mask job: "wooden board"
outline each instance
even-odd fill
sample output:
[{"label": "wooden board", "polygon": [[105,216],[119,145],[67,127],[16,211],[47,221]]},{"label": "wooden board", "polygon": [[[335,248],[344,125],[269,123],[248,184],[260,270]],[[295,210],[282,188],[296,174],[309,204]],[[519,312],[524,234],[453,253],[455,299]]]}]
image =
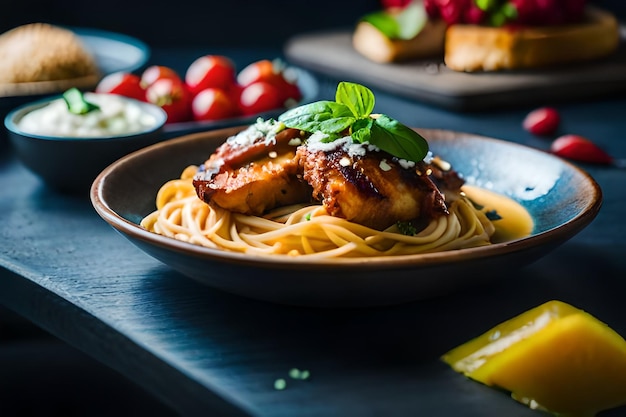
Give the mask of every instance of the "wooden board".
[{"label": "wooden board", "polygon": [[302,34],[289,39],[284,50],[286,58],[292,63],[337,80],[356,82],[416,100],[455,110],[468,111],[494,109],[506,107],[595,98],[626,93],[626,46],[622,27],[620,49],[611,56],[598,61],[541,70],[508,71],[484,73],[464,73],[451,70],[444,65],[442,57],[438,57],[404,63],[382,64],[371,61],[358,53],[352,46],[352,33],[350,29]]}]

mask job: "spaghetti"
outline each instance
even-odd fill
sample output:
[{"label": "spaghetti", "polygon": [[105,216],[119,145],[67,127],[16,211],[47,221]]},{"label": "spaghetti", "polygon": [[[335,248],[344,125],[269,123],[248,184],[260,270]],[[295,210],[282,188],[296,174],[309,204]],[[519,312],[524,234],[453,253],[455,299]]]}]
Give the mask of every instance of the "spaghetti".
[{"label": "spaghetti", "polygon": [[263,216],[254,216],[235,213],[210,205],[199,199],[192,182],[197,166],[188,166],[179,178],[165,182],[157,193],[156,209],[141,221],[141,226],[149,231],[183,241],[211,248],[260,255],[304,256],[311,258],[353,257],[364,256],[392,256],[443,251],[488,245],[495,230],[494,225],[484,212],[476,208],[464,193],[449,204],[449,215],[437,217],[429,222],[426,227],[412,235],[405,234],[395,225],[381,231],[328,215],[322,205],[301,205],[278,208]]}]

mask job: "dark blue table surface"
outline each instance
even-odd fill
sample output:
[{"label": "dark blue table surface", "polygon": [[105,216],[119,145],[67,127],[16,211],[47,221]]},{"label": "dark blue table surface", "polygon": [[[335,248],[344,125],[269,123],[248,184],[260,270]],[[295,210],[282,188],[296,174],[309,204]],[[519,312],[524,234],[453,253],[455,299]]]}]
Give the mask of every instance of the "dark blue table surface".
[{"label": "dark blue table surface", "polygon": [[[87,195],[65,195],[49,190],[15,158],[10,147],[3,148],[0,165],[0,302],[23,316],[149,390],[182,415],[328,416],[530,416],[541,415],[516,403],[504,393],[471,382],[452,371],[438,359],[442,353],[499,323],[550,299],[561,299],[591,313],[626,336],[626,221],[626,170],[603,166],[580,165],[592,175],[603,189],[604,203],[596,219],[579,234],[537,262],[519,270],[511,270],[495,281],[439,297],[391,307],[348,310],[324,310],[279,306],[228,295],[189,280],[135,248],[96,214]],[[408,126],[466,131],[547,150],[549,140],[534,137],[522,129],[521,122],[529,107],[477,113],[454,113],[375,91],[378,111],[393,115]],[[585,135],[617,157],[626,158],[626,96],[561,104],[557,106],[562,116],[561,132]],[[241,64],[280,55],[279,49],[189,49],[154,49],[151,61],[181,70],[202,53],[225,53]],[[320,78],[320,98],[333,98],[337,80]],[[312,376],[306,381],[291,380],[287,374],[292,367],[309,370]],[[286,390],[273,389],[276,378],[286,378]],[[625,409],[605,413],[609,416],[625,415]]]}]

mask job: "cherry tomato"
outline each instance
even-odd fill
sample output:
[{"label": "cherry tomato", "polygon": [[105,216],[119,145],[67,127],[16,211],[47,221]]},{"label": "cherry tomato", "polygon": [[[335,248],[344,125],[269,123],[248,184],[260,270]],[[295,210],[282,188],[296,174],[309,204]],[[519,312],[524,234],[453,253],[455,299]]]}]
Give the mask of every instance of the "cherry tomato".
[{"label": "cherry tomato", "polygon": [[192,111],[194,120],[218,120],[236,116],[239,111],[237,104],[232,98],[227,91],[217,88],[207,88],[196,94],[192,101]]},{"label": "cherry tomato", "polygon": [[192,119],[191,106],[191,96],[183,82],[168,78],[161,78],[152,83],[146,90],[146,100],[163,108],[166,112],[168,116],[167,123],[173,123],[177,122],[188,121]]},{"label": "cherry tomato", "polygon": [[275,79],[280,77],[280,72],[278,68],[276,68],[273,62],[267,59],[263,59],[252,63],[243,68],[237,75],[237,82],[244,87],[259,81],[264,81],[272,83]]},{"label": "cherry tomato", "polygon": [[95,89],[95,93],[115,94],[143,101],[145,101],[145,91],[141,84],[141,80],[139,76],[131,73],[121,71],[105,75],[97,85]]},{"label": "cherry tomato", "polygon": [[227,90],[227,92],[231,98],[232,101],[238,105],[241,96],[242,90],[243,92],[244,87],[237,83],[236,83],[231,86],[231,88]]},{"label": "cherry tomato", "polygon": [[[289,107],[299,102],[302,98],[302,93],[298,85],[294,82],[289,82],[284,76],[278,83],[279,88],[282,92],[283,96],[283,100],[284,106]],[[289,101],[293,101],[293,103],[289,103]]]},{"label": "cherry tomato", "polygon": [[274,85],[264,81],[258,81],[244,87],[241,93],[239,101],[239,106],[243,114],[248,115],[256,114],[283,107],[284,102],[282,93],[279,88]]},{"label": "cherry tomato", "polygon": [[295,80],[295,75],[279,61],[272,61],[265,59],[251,63],[238,73],[237,78],[237,82],[244,87],[259,81],[263,81],[275,85],[281,92],[283,104],[280,107],[286,106],[286,101],[290,99],[295,102],[301,101],[302,96],[301,92]]},{"label": "cherry tomato", "polygon": [[225,90],[229,89],[236,81],[236,71],[234,63],[227,57],[219,55],[206,55],[200,57],[193,61],[186,71],[184,80],[190,92],[194,95],[207,88],[219,88]]},{"label": "cherry tomato", "polygon": [[183,83],[182,79],[178,73],[173,69],[169,67],[160,65],[152,65],[145,69],[141,75],[141,84],[144,89],[146,89],[152,85],[156,81],[164,78],[176,80],[178,82]]}]

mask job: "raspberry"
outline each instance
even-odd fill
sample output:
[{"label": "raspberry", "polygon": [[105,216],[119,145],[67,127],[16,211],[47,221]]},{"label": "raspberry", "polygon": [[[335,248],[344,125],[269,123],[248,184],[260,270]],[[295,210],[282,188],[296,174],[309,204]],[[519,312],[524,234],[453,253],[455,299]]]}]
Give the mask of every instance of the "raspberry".
[{"label": "raspberry", "polygon": [[479,8],[476,4],[474,0],[469,2],[469,3],[463,13],[463,22],[470,24],[481,24],[487,15],[487,13]]},{"label": "raspberry", "polygon": [[449,25],[457,23],[463,23],[463,16],[464,12],[468,7],[470,2],[473,2],[473,0],[436,0],[438,7],[440,15],[445,22]]},{"label": "raspberry", "polygon": [[514,21],[519,24],[526,25],[532,25],[536,23],[536,12],[537,8],[534,0],[510,0],[510,2],[515,8],[517,12],[517,16]]},{"label": "raspberry", "polygon": [[384,9],[397,8],[404,8],[410,4],[412,0],[381,0],[381,4]]},{"label": "raspberry", "polygon": [[431,19],[436,19],[440,17],[440,15],[438,5],[436,0],[424,0],[423,4],[427,14]]},{"label": "raspberry", "polygon": [[579,21],[583,16],[587,0],[510,0],[510,3],[516,8],[518,16],[513,22],[526,25],[555,25]]},{"label": "raspberry", "polygon": [[[477,0],[424,0],[424,6],[430,18],[441,18],[449,25],[459,23],[482,24],[490,20],[492,25],[499,25],[503,23],[531,26],[550,25],[555,25],[579,21],[583,16],[587,0],[493,0],[489,2],[481,2],[486,11],[476,5]],[[505,7],[513,7],[516,11],[516,17],[512,17],[503,11]],[[403,0],[380,0],[390,4],[403,3]]]}]

